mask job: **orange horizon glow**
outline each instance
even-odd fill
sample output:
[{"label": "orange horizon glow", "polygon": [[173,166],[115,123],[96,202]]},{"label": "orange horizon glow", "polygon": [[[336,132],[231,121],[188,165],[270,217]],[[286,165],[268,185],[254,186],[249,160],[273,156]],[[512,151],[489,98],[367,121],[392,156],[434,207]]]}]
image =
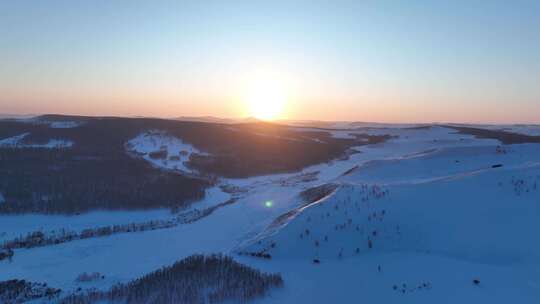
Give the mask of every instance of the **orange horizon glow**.
[{"label": "orange horizon glow", "polygon": [[[368,79],[358,81],[365,84],[354,91],[346,90],[338,79],[334,82],[326,82],[323,78],[314,77],[285,65],[271,69],[262,68],[269,65],[260,64],[257,69],[245,67],[246,73],[220,74],[213,79],[178,86],[174,83],[150,83],[146,85],[121,85],[107,86],[107,79],[98,83],[75,86],[46,83],[0,90],[0,114],[62,114],[96,116],[135,116],[173,118],[183,116],[210,116],[235,119],[253,117],[265,120],[289,119],[294,120],[351,121],[394,123],[420,123],[443,122],[468,123],[502,123],[506,124],[521,123],[540,123],[540,102],[523,102],[517,112],[515,103],[505,102],[512,97],[478,89],[447,96],[433,88],[420,89],[395,87],[386,91],[384,86],[367,85],[373,82]],[[273,104],[277,99],[277,106]]]},{"label": "orange horizon glow", "polygon": [[4,1],[0,29],[0,114],[36,114],[52,113],[97,116],[145,116],[150,117],[209,116],[234,118],[253,117],[266,120],[278,119],[404,123],[450,122],[462,123],[540,123],[540,40],[530,38],[540,36],[539,3],[533,1],[521,6],[502,1],[488,5],[434,1],[409,3],[350,1],[344,6],[328,1],[317,2],[297,1],[254,3],[250,2],[206,1],[158,1],[136,1],[127,6],[112,1],[35,1]]},{"label": "orange horizon glow", "polygon": [[262,114],[258,115],[250,106],[244,96],[224,98],[220,101],[213,99],[196,96],[190,98],[168,99],[142,98],[133,99],[121,98],[72,99],[60,101],[56,99],[54,103],[35,99],[25,99],[25,103],[16,103],[4,106],[0,100],[0,114],[27,115],[56,114],[90,116],[151,117],[171,118],[182,117],[200,117],[209,116],[221,118],[239,119],[253,117],[263,120],[305,120],[328,121],[354,121],[392,123],[421,123],[444,122],[488,124],[536,124],[540,122],[537,117],[540,110],[539,106],[533,106],[527,109],[528,115],[512,112],[513,108],[511,104],[491,110],[491,112],[484,111],[485,104],[469,105],[469,111],[464,112],[462,107],[455,107],[450,104],[435,109],[412,103],[402,102],[397,103],[391,102],[352,100],[313,99],[288,98],[280,113],[271,117]]}]

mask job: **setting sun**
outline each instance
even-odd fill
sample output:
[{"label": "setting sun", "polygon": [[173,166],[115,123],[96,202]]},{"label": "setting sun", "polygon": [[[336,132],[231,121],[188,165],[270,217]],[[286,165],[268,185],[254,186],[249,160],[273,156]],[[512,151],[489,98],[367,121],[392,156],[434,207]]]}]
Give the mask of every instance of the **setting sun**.
[{"label": "setting sun", "polygon": [[288,97],[285,87],[277,81],[267,79],[252,81],[248,87],[245,99],[250,117],[251,116],[263,120],[273,120],[279,118],[282,114],[286,105]]}]

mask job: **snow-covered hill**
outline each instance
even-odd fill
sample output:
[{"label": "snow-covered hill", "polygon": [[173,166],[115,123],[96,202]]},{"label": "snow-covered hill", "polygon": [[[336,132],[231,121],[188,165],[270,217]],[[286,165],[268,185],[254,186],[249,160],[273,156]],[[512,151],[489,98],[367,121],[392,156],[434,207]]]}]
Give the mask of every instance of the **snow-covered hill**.
[{"label": "snow-covered hill", "polygon": [[[0,260],[0,281],[15,278],[47,283],[66,292],[91,288],[105,289],[119,282],[126,282],[195,253],[224,253],[232,255],[241,262],[265,271],[282,273],[285,286],[256,303],[499,303],[537,303],[540,298],[540,247],[535,242],[540,223],[540,144],[503,145],[494,139],[479,139],[442,127],[426,128],[375,128],[346,131],[353,134],[392,135],[392,139],[380,144],[356,147],[359,152],[346,158],[305,168],[299,172],[239,179],[221,179],[213,193],[198,206],[219,206],[209,215],[191,223],[153,231],[118,234],[29,249],[17,249],[11,262]],[[144,134],[127,147],[146,155],[157,150],[177,155],[181,148],[171,152],[171,147],[185,147],[163,134]],[[0,231],[9,231],[4,240],[18,229],[27,233],[31,225],[23,224],[24,216],[0,216]],[[104,280],[82,283],[75,280],[83,272],[105,274]],[[63,219],[59,216],[58,221],[41,219],[40,229],[61,229]],[[94,223],[123,223],[129,220],[129,213],[124,213],[113,221],[102,214]],[[93,224],[88,216],[72,217],[65,225],[75,222]],[[152,212],[147,217],[166,219],[177,215]],[[145,216],[139,212],[132,220],[141,221]],[[221,206],[220,202],[233,198],[235,202]]]},{"label": "snow-covered hill", "polygon": [[511,169],[497,169],[420,183],[384,186],[360,183],[342,183],[336,192],[304,209],[297,215],[288,219],[288,223],[283,228],[245,248],[249,252],[266,252],[274,258],[287,257],[299,257],[307,261],[345,258],[359,256],[371,251],[397,252],[423,252],[476,262],[505,264],[537,258],[540,254],[540,247],[531,245],[528,240],[533,239],[540,226],[537,216],[540,212],[540,166],[536,165],[527,168]]}]

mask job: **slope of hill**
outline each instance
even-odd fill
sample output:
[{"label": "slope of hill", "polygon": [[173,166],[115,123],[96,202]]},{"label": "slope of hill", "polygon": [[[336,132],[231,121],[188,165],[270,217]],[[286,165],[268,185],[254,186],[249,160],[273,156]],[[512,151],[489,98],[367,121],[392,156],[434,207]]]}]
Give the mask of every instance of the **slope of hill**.
[{"label": "slope of hill", "polygon": [[[294,282],[292,288],[307,288],[296,274],[300,272],[304,278],[327,287],[313,296],[300,292],[303,302],[307,299],[313,303],[325,303],[330,300],[347,302],[358,297],[384,302],[437,303],[473,302],[496,303],[512,299],[522,303],[534,303],[540,296],[535,277],[539,267],[540,247],[531,242],[540,226],[538,219],[540,212],[540,146],[531,144],[500,147],[474,147],[437,150],[417,157],[369,162],[335,181],[340,187],[330,195],[277,218],[267,229],[238,251],[244,255],[272,258],[269,262],[254,264],[286,269],[284,278]],[[293,302],[301,297],[296,294],[284,292],[281,299],[278,295],[264,303]],[[454,157],[466,163],[458,169],[454,167]],[[338,283],[333,280],[329,272],[341,278]],[[503,163],[504,167],[490,166],[494,163]]]}]

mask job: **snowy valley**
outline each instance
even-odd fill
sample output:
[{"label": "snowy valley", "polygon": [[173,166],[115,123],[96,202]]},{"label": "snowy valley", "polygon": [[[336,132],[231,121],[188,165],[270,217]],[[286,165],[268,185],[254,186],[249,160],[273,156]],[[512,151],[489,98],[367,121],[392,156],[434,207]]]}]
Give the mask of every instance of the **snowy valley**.
[{"label": "snowy valley", "polygon": [[[450,126],[378,125],[336,129],[295,126],[264,133],[264,128],[250,126],[244,134],[250,142],[269,141],[313,147],[343,145],[341,152],[322,162],[317,159],[297,170],[293,165],[283,170],[275,164],[243,177],[231,167],[229,176],[208,171],[208,164],[221,165],[214,160],[230,152],[187,137],[167,126],[153,124],[150,128],[137,127],[124,138],[122,149],[131,161],[150,166],[148,170],[205,181],[201,196],[191,197],[186,205],[158,204],[140,209],[118,208],[94,208],[68,213],[4,212],[0,217],[0,242],[12,255],[0,261],[0,281],[17,280],[46,284],[53,289],[46,297],[35,298],[39,302],[56,302],[65,297],[106,291],[117,284],[125,284],[196,254],[221,254],[232,257],[235,261],[269,275],[253,275],[265,286],[263,295],[248,299],[254,303],[457,303],[537,303],[540,298],[540,248],[535,241],[540,224],[540,143],[507,144],[507,132],[504,137],[478,138]],[[70,150],[80,145],[72,132],[93,124],[76,122],[36,126],[51,128],[71,145],[48,145],[47,149]],[[20,133],[0,138],[0,149],[30,149],[16,143],[27,135]],[[10,204],[9,183],[2,183],[0,204]],[[166,183],[183,182],[167,178]],[[236,129],[227,136],[238,136]]]}]

